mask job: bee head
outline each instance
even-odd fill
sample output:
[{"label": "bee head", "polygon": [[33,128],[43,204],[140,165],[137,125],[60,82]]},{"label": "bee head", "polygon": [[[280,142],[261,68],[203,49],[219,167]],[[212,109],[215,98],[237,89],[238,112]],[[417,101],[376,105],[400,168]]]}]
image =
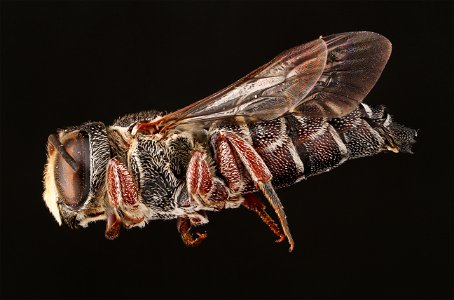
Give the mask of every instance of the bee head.
[{"label": "bee head", "polygon": [[80,126],[67,128],[49,136],[47,147],[47,161],[44,174],[44,190],[43,197],[46,204],[52,214],[61,226],[62,221],[72,228],[85,227],[89,222],[98,220],[105,219],[103,200],[105,193],[105,177],[106,167],[110,157],[110,151],[105,124],[98,122],[89,122]]}]

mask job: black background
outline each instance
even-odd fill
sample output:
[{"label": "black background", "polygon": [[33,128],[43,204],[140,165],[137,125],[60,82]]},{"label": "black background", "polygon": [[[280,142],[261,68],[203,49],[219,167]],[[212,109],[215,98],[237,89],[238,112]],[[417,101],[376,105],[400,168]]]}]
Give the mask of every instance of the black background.
[{"label": "black background", "polygon": [[[1,298],[314,298],[452,298],[453,177],[453,4],[448,2],[220,2],[169,3],[133,2],[6,2],[2,2],[1,167]],[[103,237],[104,223],[92,224],[88,229],[74,231],[57,225],[41,200],[46,137],[57,129],[94,119],[109,123],[122,114],[150,109],[173,111],[214,92],[268,61],[282,51],[322,35],[355,30],[375,31],[389,38],[393,44],[392,56],[380,80],[365,101],[370,104],[385,104],[399,122],[420,129],[414,155],[383,154],[349,162],[339,168],[280,191],[296,244],[296,250],[289,255],[287,245],[274,245],[274,237],[257,217],[244,209],[231,210],[209,215],[208,239],[198,248],[186,248],[181,241],[174,222],[154,221],[144,228],[121,232],[120,238],[112,242]]]}]

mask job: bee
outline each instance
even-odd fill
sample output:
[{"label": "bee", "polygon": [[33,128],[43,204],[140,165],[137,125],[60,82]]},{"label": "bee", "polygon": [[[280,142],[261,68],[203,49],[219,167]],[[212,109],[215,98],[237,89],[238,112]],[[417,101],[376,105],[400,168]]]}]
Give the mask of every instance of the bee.
[{"label": "bee", "polygon": [[[291,252],[295,247],[283,206],[275,190],[328,171],[350,159],[369,156],[385,151],[410,153],[418,132],[397,124],[383,106],[370,106],[361,102],[378,80],[391,54],[391,43],[384,36],[371,32],[348,32],[319,38],[281,53],[271,61],[215,94],[169,114],[149,111],[126,115],[116,120],[113,125],[107,126],[100,122],[88,122],[79,126],[67,128],[49,136],[47,147],[47,161],[44,174],[44,201],[59,225],[63,222],[72,228],[86,227],[90,222],[106,220],[105,237],[115,240],[121,228],[142,227],[154,219],[177,219],[177,228],[184,243],[189,246],[197,246],[208,235],[193,228],[208,223],[207,212],[243,206],[256,213],[277,237],[277,242],[288,241]],[[266,204],[257,196],[261,192],[276,214],[277,222],[266,211]]]}]

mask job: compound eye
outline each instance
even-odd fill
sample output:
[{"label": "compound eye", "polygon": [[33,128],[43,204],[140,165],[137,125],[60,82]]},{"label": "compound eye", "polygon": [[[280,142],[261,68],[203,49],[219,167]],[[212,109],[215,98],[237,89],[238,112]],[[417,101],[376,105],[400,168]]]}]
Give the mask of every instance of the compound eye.
[{"label": "compound eye", "polygon": [[[60,200],[66,205],[73,208],[76,208],[81,205],[87,199],[90,187],[90,155],[89,138],[87,133],[83,131],[76,131],[64,137],[64,142],[58,145],[60,148],[57,154],[54,171],[56,184]],[[56,139],[55,135],[50,137],[51,138]]]}]

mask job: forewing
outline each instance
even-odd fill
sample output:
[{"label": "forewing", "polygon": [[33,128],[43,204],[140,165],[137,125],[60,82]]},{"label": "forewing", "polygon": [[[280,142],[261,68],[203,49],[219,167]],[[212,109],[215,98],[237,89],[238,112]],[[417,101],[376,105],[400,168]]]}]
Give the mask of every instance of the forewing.
[{"label": "forewing", "polygon": [[384,36],[371,32],[348,32],[320,38],[311,42],[296,47],[284,52],[267,64],[261,67],[224,89],[191,105],[165,116],[159,120],[159,127],[167,128],[189,123],[209,123],[215,120],[238,116],[258,120],[269,120],[292,112],[311,117],[324,117],[329,118],[342,116],[352,111],[364,98],[370,91],[380,76],[391,53],[391,44]]},{"label": "forewing", "polygon": [[306,116],[317,117],[336,117],[345,115],[352,111],[364,98],[368,94],[375,84],[380,76],[386,64],[391,53],[391,44],[388,39],[378,34],[371,32],[352,32],[332,35],[323,38],[327,45],[328,51],[326,66],[318,82],[295,110]]},{"label": "forewing", "polygon": [[313,88],[324,70],[327,57],[327,50],[325,40],[318,39],[293,48],[284,52],[265,65],[261,67],[224,89],[187,107],[165,116],[160,120],[163,126],[175,123],[208,122],[213,120],[238,116],[251,117],[255,119],[272,119],[282,115],[296,107]]}]

